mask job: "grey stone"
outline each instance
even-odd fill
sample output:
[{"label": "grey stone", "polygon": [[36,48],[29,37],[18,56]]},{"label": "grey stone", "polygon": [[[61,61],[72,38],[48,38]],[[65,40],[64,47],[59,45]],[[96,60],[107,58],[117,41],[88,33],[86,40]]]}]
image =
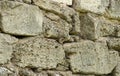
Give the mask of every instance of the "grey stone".
[{"label": "grey stone", "polygon": [[44,20],[43,25],[44,36],[48,38],[53,38],[59,40],[60,43],[63,43],[65,41],[70,41],[71,39],[70,34],[69,36],[69,32],[72,27],[72,25],[67,23],[67,22],[62,19],[61,19],[57,16],[51,13],[47,13],[46,16],[45,18],[44,16]]},{"label": "grey stone", "polygon": [[0,33],[0,64],[4,64],[8,62],[12,57],[13,49],[12,48],[14,43],[18,41],[16,38],[9,35]]},{"label": "grey stone", "polygon": [[51,0],[53,1],[64,4],[68,5],[72,5],[72,0]]},{"label": "grey stone", "polygon": [[13,72],[4,67],[0,67],[0,76],[15,76]]},{"label": "grey stone", "polygon": [[108,42],[107,40],[109,48],[114,49],[118,51],[120,51],[120,38],[109,38]]},{"label": "grey stone", "polygon": [[[52,12],[58,15],[62,18],[68,21],[69,22],[70,22],[72,21],[71,16],[72,18],[73,14],[75,14],[75,13],[74,9],[68,7],[63,5],[60,5],[59,3],[49,0],[33,0],[34,4],[45,10]],[[65,1],[66,1],[67,0],[65,0]]]},{"label": "grey stone", "polygon": [[8,1],[0,1],[0,9],[1,21],[0,19],[1,24],[0,26],[3,32],[8,33],[13,35],[28,36],[32,36],[40,34],[42,31],[42,26],[43,18],[42,13],[38,7],[36,6],[26,4],[18,2]]},{"label": "grey stone", "polygon": [[107,46],[107,44],[103,41],[98,41],[94,43],[94,42],[86,40],[81,41],[83,40],[79,41],[81,42],[72,43],[68,43],[64,44],[64,48],[67,56],[70,60],[69,63],[70,61],[70,67],[74,73],[92,74],[107,74],[111,73],[111,72],[115,67],[117,65],[118,53],[119,52],[114,51],[110,52],[112,51],[109,52]]},{"label": "grey stone", "polygon": [[61,45],[54,40],[50,39],[48,39],[40,37],[34,37],[32,38],[24,39],[20,41],[20,42],[15,45],[15,49],[16,51],[14,53],[13,62],[17,65],[21,67],[32,67],[44,69],[55,69],[57,65],[57,64],[61,63],[65,56],[64,49],[62,47],[62,45]]},{"label": "grey stone", "polygon": [[120,58],[119,56],[119,60],[118,64],[113,72],[113,76],[120,76]]},{"label": "grey stone", "polygon": [[119,9],[120,5],[120,0],[110,0],[109,8],[108,9],[106,14],[107,16],[108,17],[116,19],[119,19],[120,21],[120,7]]},{"label": "grey stone", "polygon": [[95,40],[99,38],[99,37],[110,36],[114,36],[115,32],[116,34],[115,28],[115,24],[114,24],[108,20],[103,17],[99,17],[96,15],[88,13],[89,14],[82,15],[80,16],[81,24],[81,29],[80,27],[81,31],[81,35],[83,38],[92,39],[90,40]]},{"label": "grey stone", "polygon": [[82,12],[91,12],[99,14],[103,14],[105,11],[105,10],[109,3],[109,0],[73,0],[73,9],[74,7],[77,11]]}]

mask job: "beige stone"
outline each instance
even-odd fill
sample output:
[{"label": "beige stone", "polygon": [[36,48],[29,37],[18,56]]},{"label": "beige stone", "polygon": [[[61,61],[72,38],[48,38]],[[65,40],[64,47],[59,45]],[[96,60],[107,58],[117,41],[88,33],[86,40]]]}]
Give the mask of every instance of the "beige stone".
[{"label": "beige stone", "polygon": [[71,5],[72,5],[72,0],[51,0],[53,1],[64,4]]},{"label": "beige stone", "polygon": [[4,64],[8,62],[8,60],[9,62],[12,57],[13,49],[12,48],[12,44],[13,44],[18,41],[16,38],[9,35],[0,33],[0,64]]},{"label": "beige stone", "polygon": [[115,28],[115,24],[108,20],[103,17],[100,17],[96,15],[88,13],[89,14],[87,14],[80,16],[81,24],[81,29],[80,27],[81,31],[81,35],[83,38],[92,39],[90,40],[95,40],[99,38],[99,37],[110,36],[114,36],[115,32],[116,34]]},{"label": "beige stone", "polygon": [[74,7],[77,11],[84,12],[91,12],[99,14],[103,14],[105,11],[106,6],[108,6],[109,2],[108,0],[73,0],[73,9]]},{"label": "beige stone", "polygon": [[[43,9],[54,13],[58,15],[63,19],[67,20],[69,22],[73,21],[72,20],[72,18],[70,18],[74,15],[72,14],[76,14],[75,13],[74,9],[68,7],[63,5],[60,5],[59,3],[49,0],[33,0],[33,1],[35,4],[36,5]],[[67,0],[65,0],[65,1],[66,1]]]},{"label": "beige stone", "polygon": [[8,69],[4,67],[0,67],[0,76],[15,76],[13,72]]},{"label": "beige stone", "polygon": [[0,1],[0,8],[1,20],[0,20],[2,25],[0,25],[1,28],[3,32],[8,33],[13,35],[32,36],[40,34],[42,31],[42,26],[43,18],[42,13],[38,7],[36,6],[26,4],[18,2],[8,1]]},{"label": "beige stone", "polygon": [[85,40],[78,42],[74,43],[70,43],[64,44],[64,48],[66,53],[67,53],[67,57],[69,57],[70,61],[70,67],[74,73],[78,73],[91,74],[107,74],[111,73],[111,72],[115,67],[117,65],[118,53],[119,52],[114,51],[110,52],[112,51],[109,52],[107,46],[107,44],[106,43],[102,41],[98,41],[94,43],[94,42],[86,40]]},{"label": "beige stone", "polygon": [[61,62],[64,58],[65,57],[64,50],[62,47],[62,45],[61,45],[54,40],[44,38],[38,37],[34,37],[32,38],[26,39],[19,41],[20,42],[16,44],[15,47],[16,52],[14,53],[13,62],[17,63],[15,64],[21,67],[35,67],[43,69],[55,69],[58,63],[62,63]]}]

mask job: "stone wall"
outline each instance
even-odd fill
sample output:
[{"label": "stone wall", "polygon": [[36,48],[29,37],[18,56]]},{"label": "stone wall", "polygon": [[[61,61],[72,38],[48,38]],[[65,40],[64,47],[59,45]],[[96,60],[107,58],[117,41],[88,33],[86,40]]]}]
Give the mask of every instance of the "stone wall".
[{"label": "stone wall", "polygon": [[120,76],[120,0],[0,0],[0,76]]}]

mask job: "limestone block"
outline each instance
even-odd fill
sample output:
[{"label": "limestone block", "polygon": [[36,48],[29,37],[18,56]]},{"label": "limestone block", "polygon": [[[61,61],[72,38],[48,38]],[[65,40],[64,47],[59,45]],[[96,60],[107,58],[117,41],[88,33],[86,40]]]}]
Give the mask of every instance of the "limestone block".
[{"label": "limestone block", "polygon": [[44,16],[43,26],[44,36],[48,38],[53,38],[59,40],[60,43],[63,43],[65,41],[69,41],[71,38],[69,34],[69,32],[72,27],[72,25],[67,23],[67,22],[63,20],[58,17],[58,18],[53,16],[55,16],[55,15],[51,13],[52,14],[48,13],[47,14],[45,18]]},{"label": "limestone block", "polygon": [[[75,13],[74,9],[68,7],[63,5],[60,5],[59,3],[49,0],[33,0],[34,4],[45,10],[52,12],[58,15],[62,18],[68,21],[69,22],[73,21],[72,20],[71,18],[74,13]],[[56,1],[60,1],[62,0],[58,0]],[[68,0],[63,0],[66,1]]]},{"label": "limestone block", "polygon": [[38,7],[36,6],[34,6],[18,2],[8,1],[0,1],[0,15],[1,13],[0,19],[1,17],[0,21],[2,25],[0,25],[3,32],[8,33],[13,35],[28,36],[32,36],[40,34],[42,31],[42,26],[43,18],[42,13]]},{"label": "limestone block", "polygon": [[119,56],[119,60],[118,64],[113,72],[113,76],[120,76],[120,58]]},{"label": "limestone block", "polygon": [[106,15],[111,18],[118,19],[120,19],[120,7],[119,9],[120,5],[120,0],[110,0],[110,2],[108,10]]},{"label": "limestone block", "polygon": [[119,53],[114,51],[112,52],[110,51],[109,53],[107,45],[105,42],[100,41],[94,42],[86,40],[84,40],[79,42],[73,43],[68,43],[64,44],[64,48],[68,58],[70,59],[70,67],[74,73],[92,74],[107,74],[111,73],[111,72],[115,67],[117,64],[118,54]]},{"label": "limestone block", "polygon": [[114,49],[118,51],[120,51],[120,38],[111,38],[108,40],[108,44],[109,48]]},{"label": "limestone block", "polygon": [[93,40],[100,38],[98,37],[109,36],[114,36],[115,32],[116,32],[115,29],[115,24],[114,24],[108,20],[103,17],[99,17],[93,14],[89,14],[91,13],[80,16],[81,24],[81,29],[80,27],[81,31],[81,37],[82,35],[84,39],[85,38]]},{"label": "limestone block", "polygon": [[74,0],[73,3],[73,9],[74,7],[77,11],[82,12],[91,12],[99,14],[103,14],[105,11],[106,6],[108,6],[109,2],[109,0]]},{"label": "limestone block", "polygon": [[59,3],[67,4],[68,5],[72,5],[72,0],[51,0]]},{"label": "limestone block", "polygon": [[24,39],[20,41],[20,42],[15,45],[15,48],[16,52],[14,53],[13,62],[15,62],[15,64],[21,67],[37,67],[43,69],[55,69],[58,63],[62,63],[61,62],[64,58],[65,57],[64,50],[62,47],[62,45],[61,45],[54,40],[44,38],[40,37],[34,37],[32,38]]},{"label": "limestone block", "polygon": [[0,64],[5,64],[6,63],[11,59],[13,51],[12,46],[12,44],[18,41],[17,39],[9,35],[0,33]]}]

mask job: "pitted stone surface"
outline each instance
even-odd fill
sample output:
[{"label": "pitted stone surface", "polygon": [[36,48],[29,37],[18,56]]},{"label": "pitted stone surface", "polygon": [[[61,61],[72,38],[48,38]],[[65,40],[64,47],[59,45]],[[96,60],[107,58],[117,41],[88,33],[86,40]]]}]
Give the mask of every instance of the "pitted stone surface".
[{"label": "pitted stone surface", "polygon": [[[68,21],[69,22],[73,21],[72,20],[71,18],[75,13],[74,9],[68,7],[63,5],[60,5],[59,3],[49,0],[33,0],[34,3],[38,6],[43,9],[54,13],[57,14],[62,18]],[[65,1],[66,1],[67,0],[65,0]]]},{"label": "pitted stone surface", "polygon": [[119,60],[118,64],[115,69],[113,73],[113,76],[120,76],[120,58],[119,56]]},{"label": "pitted stone surface", "polygon": [[73,72],[76,73],[93,74],[91,73],[96,74],[108,74],[114,69],[117,64],[118,54],[118,52],[114,51],[110,52],[112,51],[109,52],[107,46],[105,42],[103,42],[99,41],[94,43],[95,42],[84,40],[86,41],[82,41],[75,43],[68,43],[64,45],[65,53],[66,51],[68,58],[69,56],[70,62],[70,66]]},{"label": "pitted stone surface", "polygon": [[54,40],[44,38],[38,37],[34,37],[36,38],[31,38],[23,40],[16,44],[15,48],[16,52],[14,54],[15,58],[14,56],[13,62],[15,62],[18,66],[23,67],[28,67],[26,66],[31,67],[29,66],[34,67],[38,67],[42,69],[52,69],[56,68],[57,64],[60,63],[61,63],[61,62],[64,58],[65,56],[64,51],[62,47],[62,45],[61,45]]},{"label": "pitted stone surface", "polygon": [[82,34],[83,38],[91,39],[92,40],[99,39],[99,37],[108,36],[114,36],[116,32],[115,30],[115,26],[114,23],[111,22],[103,17],[100,17],[96,15],[88,13],[89,14],[87,14],[80,16],[81,24],[81,29],[80,27],[81,31],[81,36]]},{"label": "pitted stone surface", "polygon": [[9,1],[0,1],[0,16],[1,14],[0,19],[1,17],[0,21],[2,25],[0,25],[3,32],[8,33],[14,35],[28,36],[32,36],[40,34],[42,31],[42,24],[43,20],[42,13],[38,7],[31,5],[29,5],[24,3]]}]

